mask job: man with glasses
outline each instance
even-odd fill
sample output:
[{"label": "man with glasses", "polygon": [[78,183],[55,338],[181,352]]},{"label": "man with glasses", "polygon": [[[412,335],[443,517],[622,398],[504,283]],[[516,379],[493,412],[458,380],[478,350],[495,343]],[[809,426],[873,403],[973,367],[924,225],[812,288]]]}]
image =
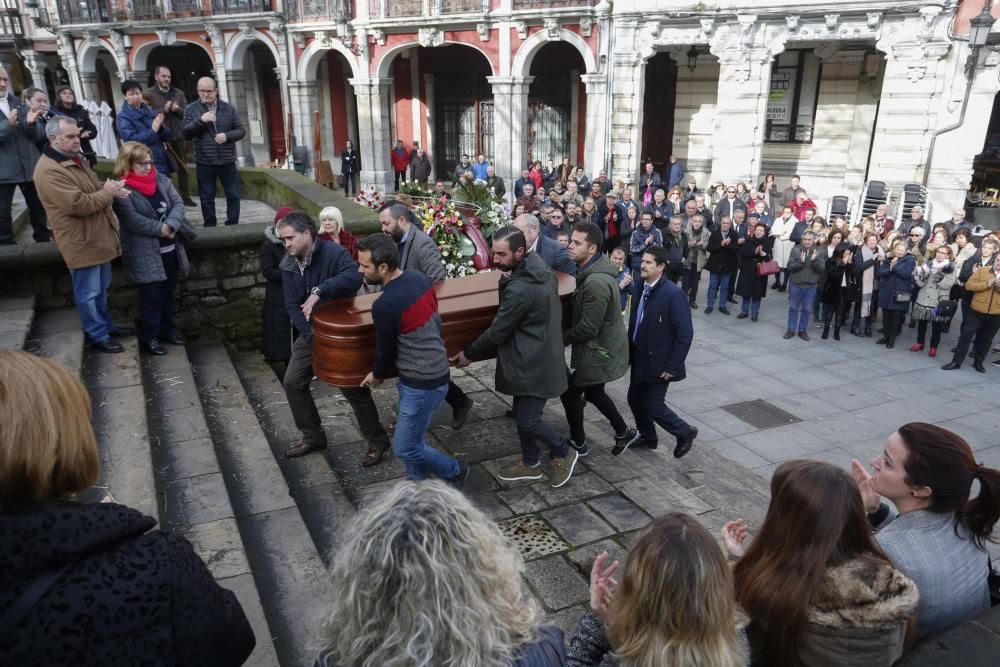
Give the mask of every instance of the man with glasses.
[{"label": "man with glasses", "polygon": [[737,210],[747,211],[747,204],[737,195],[735,186],[729,186],[726,191],[726,195],[718,204],[715,209],[714,216],[714,220],[720,220],[724,217],[733,218]]}]

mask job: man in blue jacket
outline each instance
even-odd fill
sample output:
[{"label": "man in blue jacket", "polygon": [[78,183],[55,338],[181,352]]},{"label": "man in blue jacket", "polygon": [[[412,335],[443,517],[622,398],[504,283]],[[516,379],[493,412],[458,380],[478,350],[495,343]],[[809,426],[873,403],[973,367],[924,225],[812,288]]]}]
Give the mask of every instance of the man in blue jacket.
[{"label": "man in blue jacket", "polygon": [[[327,437],[309,387],[313,376],[311,314],[319,302],[354,296],[362,284],[362,277],[350,255],[341,245],[316,240],[315,223],[305,212],[295,211],[285,216],[278,224],[278,235],[283,240],[287,253],[281,263],[284,302],[297,337],[292,346],[291,355],[282,383],[296,425],[303,435],[303,441],[286,451],[286,457],[295,458],[327,447]],[[362,434],[369,443],[368,459],[374,449],[378,461],[390,445],[388,437],[379,421],[377,409],[368,387],[339,388],[352,406]]]},{"label": "man in blue jacket", "polygon": [[567,249],[551,238],[541,233],[541,224],[533,214],[522,214],[515,219],[514,224],[524,235],[527,245],[527,252],[536,252],[550,269],[576,276],[578,267],[570,257]]},{"label": "man in blue jacket", "polygon": [[630,354],[632,367],[627,399],[642,439],[637,445],[657,448],[656,423],[676,438],[675,459],[683,456],[690,450],[699,430],[689,425],[666,405],[665,396],[670,383],[683,380],[686,376],[685,361],[693,339],[693,327],[688,299],[679,287],[664,276],[668,262],[667,251],[659,246],[650,246],[643,253],[640,268],[641,282],[634,285],[629,327]]}]

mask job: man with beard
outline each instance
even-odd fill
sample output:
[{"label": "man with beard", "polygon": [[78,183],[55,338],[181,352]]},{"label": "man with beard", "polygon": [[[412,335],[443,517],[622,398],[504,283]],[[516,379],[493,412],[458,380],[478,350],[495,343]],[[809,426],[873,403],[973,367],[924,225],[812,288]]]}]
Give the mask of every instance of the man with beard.
[{"label": "man with beard", "polygon": [[373,367],[362,383],[362,387],[377,387],[395,369],[398,373],[398,416],[393,438],[393,449],[396,456],[405,463],[408,479],[416,482],[425,479],[431,474],[460,488],[469,474],[469,467],[433,448],[426,442],[426,432],[435,409],[442,403],[447,393],[450,373],[446,349],[441,334],[441,323],[435,291],[429,279],[418,271],[401,270],[397,246],[389,236],[374,234],[361,239],[358,246],[359,269],[367,283],[383,287],[379,297],[373,304],[371,312],[376,338]]},{"label": "man with beard", "polygon": [[463,351],[450,359],[458,367],[466,367],[473,360],[486,358],[494,352],[497,357],[495,379],[496,391],[513,396],[513,413],[521,443],[522,461],[499,470],[498,477],[502,481],[541,480],[538,440],[547,446],[551,454],[553,469],[551,481],[553,487],[561,487],[570,479],[579,455],[541,416],[547,400],[562,395],[568,387],[560,317],[552,314],[562,312],[556,278],[537,253],[528,253],[524,236],[516,227],[506,226],[494,233],[492,243],[495,267],[510,274],[499,281],[499,307],[491,326]]}]

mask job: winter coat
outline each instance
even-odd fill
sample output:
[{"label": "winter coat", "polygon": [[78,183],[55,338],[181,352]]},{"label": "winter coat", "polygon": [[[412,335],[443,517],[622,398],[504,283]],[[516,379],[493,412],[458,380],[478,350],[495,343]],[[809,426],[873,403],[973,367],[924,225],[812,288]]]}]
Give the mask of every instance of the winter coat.
[{"label": "winter coat", "polygon": [[570,259],[567,248],[564,247],[547,235],[539,234],[536,245],[535,251],[543,260],[550,269],[572,275],[576,276],[578,268],[575,262]]},{"label": "winter coat", "polygon": [[285,306],[282,285],[283,272],[279,266],[286,253],[283,241],[278,237],[274,226],[268,226],[265,230],[265,237],[260,248],[260,265],[261,271],[266,280],[265,295],[262,316],[262,330],[261,351],[266,359],[281,360],[287,361],[290,357],[291,345],[291,322]]},{"label": "winter coat", "polygon": [[53,232],[55,242],[68,268],[73,269],[85,268],[109,262],[121,255],[118,222],[112,210],[113,196],[105,190],[85,159],[79,164],[48,147],[36,166],[33,179]]},{"label": "winter coat", "polygon": [[341,174],[345,176],[355,173],[360,173],[361,169],[361,156],[357,149],[344,149],[341,154]]},{"label": "winter coat", "polygon": [[795,244],[791,240],[791,235],[798,220],[793,217],[786,220],[780,217],[773,222],[769,230],[769,235],[774,239],[773,244],[773,248],[774,258],[782,269],[787,268],[788,260],[792,250]]},{"label": "winter coat", "polygon": [[900,303],[896,302],[894,297],[896,293],[909,293],[912,288],[912,275],[915,268],[915,261],[912,255],[906,255],[897,261],[894,268],[890,268],[892,257],[888,257],[886,261],[881,263],[878,268],[878,273],[880,277],[880,283],[878,299],[880,309],[889,310],[906,313],[910,308],[909,301]]},{"label": "winter coat", "polygon": [[10,635],[0,638],[0,665],[141,665],[163,667],[178,665],[217,667],[242,665],[255,646],[254,634],[234,593],[219,585],[186,539],[174,533],[154,529],[156,520],[116,503],[83,503],[61,500],[0,512],[0,609],[8,610],[32,582],[48,570],[69,566]]},{"label": "winter coat", "polygon": [[154,164],[158,172],[162,174],[170,174],[174,170],[171,161],[168,157],[164,144],[172,138],[165,121],[157,132],[151,128],[156,115],[145,103],[136,108],[125,101],[116,118],[116,123],[119,135],[123,143],[133,141],[146,145],[151,151]]},{"label": "winter coat", "polygon": [[966,283],[965,288],[973,294],[971,304],[972,309],[979,313],[994,315],[1000,315],[1000,291],[995,287],[988,287],[989,280],[998,280],[998,275],[994,271],[996,264],[977,268]]},{"label": "winter coat", "polygon": [[[806,250],[800,245],[796,245],[790,254],[788,266],[789,274],[789,281],[799,287],[805,288],[816,287],[825,269],[827,255],[824,249],[814,245],[806,255],[806,261],[801,260],[802,254]],[[808,258],[814,254],[812,259]]]},{"label": "winter coat", "polygon": [[662,183],[660,174],[655,171],[651,174],[646,174],[644,171],[640,176],[638,182],[638,197],[643,198],[648,187],[651,197],[657,189],[661,188]]},{"label": "winter coat", "polygon": [[174,241],[181,276],[186,274],[190,267],[185,247],[196,235],[194,228],[187,222],[185,208],[181,199],[168,176],[157,173],[156,181],[157,191],[167,201],[167,209],[162,214],[154,210],[148,199],[138,191],[132,189],[128,198],[114,200],[113,209],[118,218],[123,262],[131,282],[138,285],[167,280],[160,252],[161,226],[166,223],[176,232],[184,230],[175,236]]},{"label": "winter coat", "polygon": [[668,230],[663,236],[663,247],[667,250],[668,256],[668,261],[667,270],[682,269],[684,260],[688,253],[687,236],[682,230],[676,237]]},{"label": "winter coat", "polygon": [[672,374],[670,382],[678,382],[686,377],[685,361],[693,339],[693,327],[688,296],[664,274],[651,289],[645,301],[642,320],[637,329],[636,325],[639,305],[643,301],[644,281],[634,283],[628,333],[633,381],[644,382],[665,382],[660,376],[665,372]]},{"label": "winter coat", "polygon": [[684,168],[683,164],[679,159],[675,162],[668,165],[667,179],[668,189],[678,185],[682,182],[684,175]]},{"label": "winter coat", "polygon": [[718,221],[724,216],[733,217],[735,211],[740,210],[747,212],[747,204],[737,195],[731,203],[726,196],[716,205],[714,213],[714,220]]},{"label": "winter coat", "polygon": [[[733,274],[737,269],[737,253],[740,247],[738,243],[738,235],[733,227],[725,237],[719,228],[711,233],[707,248],[709,255],[704,267],[711,273],[724,274]],[[727,237],[731,240],[727,246],[722,245],[723,239]]]},{"label": "winter coat", "polygon": [[428,234],[412,224],[405,241],[400,247],[399,267],[404,270],[412,270],[422,273],[432,282],[437,282],[447,278],[447,274],[440,250]]},{"label": "winter coat", "polygon": [[497,198],[502,198],[506,193],[505,185],[503,179],[500,177],[495,175],[493,176],[487,176],[485,180],[487,188],[494,190],[493,191],[493,195]]},{"label": "winter coat", "polygon": [[[640,223],[631,233],[629,240],[629,245],[630,265],[633,270],[639,270],[644,249],[650,245],[663,245],[663,236],[658,228],[651,226],[647,231]],[[648,245],[646,242],[647,238],[652,238]]]},{"label": "winter coat", "polygon": [[88,131],[91,133],[91,137],[87,139],[81,139],[81,151],[91,162],[92,167],[96,161],[96,154],[92,147],[91,141],[95,139],[97,135],[97,128],[91,119],[88,111],[81,104],[74,104],[71,108],[67,109],[60,103],[50,108],[51,115],[61,115],[74,119],[82,132]]},{"label": "winter coat", "polygon": [[[925,272],[916,270],[913,275],[914,282],[919,288],[916,299],[916,304],[931,309],[937,308],[940,301],[949,299],[951,288],[957,281],[957,273],[954,262],[949,262],[942,270]],[[933,265],[929,263],[925,265],[929,268]]]},{"label": "winter coat", "polygon": [[[43,126],[36,122],[28,126],[24,114],[19,112],[16,125],[12,125],[6,115],[0,112],[0,184],[24,183],[32,181],[40,155],[37,143],[44,138]],[[12,93],[8,93],[8,103],[12,111],[19,107],[19,101]]]},{"label": "winter coat", "polygon": [[410,163],[409,156],[405,150],[405,149],[397,147],[391,150],[390,155],[391,163],[394,171],[399,172],[405,172]]},{"label": "winter coat", "polygon": [[412,161],[410,166],[411,172],[411,179],[420,182],[424,182],[429,180],[432,169],[431,163],[426,153],[422,156],[416,156]]},{"label": "winter coat", "polygon": [[[209,124],[203,123],[201,118],[208,110],[208,106],[198,100],[187,105],[184,112],[183,127],[184,136],[193,142],[196,164],[220,165],[236,163],[236,154],[235,143],[244,138],[246,131],[242,124],[238,113],[231,104],[219,99],[216,103],[216,122]],[[227,142],[219,144],[214,141],[217,133],[225,133]]]},{"label": "winter coat", "polygon": [[576,287],[572,300],[572,326],[564,332],[564,343],[572,346],[571,366],[576,372],[574,384],[578,386],[587,386],[607,383],[622,377],[628,369],[629,355],[627,333],[621,314],[620,291],[617,280],[618,269],[606,255],[598,254],[591,262],[579,270],[576,276]]},{"label": "winter coat", "polygon": [[[909,619],[916,609],[919,596],[916,584],[888,563],[872,558],[857,558],[827,569],[808,608],[798,653],[793,664],[797,666],[850,667],[861,665],[868,667],[890,667],[902,656]],[[763,641],[764,629],[752,621],[748,632],[752,651],[756,653]]]},{"label": "winter coat", "polygon": [[313,247],[312,255],[304,271],[300,271],[296,258],[289,254],[285,255],[279,265],[282,272],[283,299],[285,308],[297,332],[308,340],[312,338],[311,321],[306,320],[301,310],[301,305],[306,301],[314,287],[318,287],[320,291],[320,303],[330,300],[354,296],[362,285],[362,277],[358,270],[358,266],[351,258],[347,250],[337,244],[324,241],[316,241]]},{"label": "winter coat", "polygon": [[[741,297],[755,299],[766,298],[768,276],[756,276],[756,265],[772,258],[772,249],[773,237],[767,236],[762,239],[749,237],[739,249],[737,254],[739,267],[739,274],[736,286],[736,294]],[[765,253],[759,256],[755,253],[757,247],[763,247]]]},{"label": "winter coat", "polygon": [[[144,91],[144,95],[153,100],[151,107],[154,113],[164,113],[164,124],[168,129],[172,139],[178,140],[183,138],[184,134],[183,130],[184,126],[183,121],[187,103],[184,93],[176,87],[171,87],[167,92],[163,92],[158,86],[154,85]],[[168,101],[173,102],[176,106],[169,112],[164,112],[165,106]]]},{"label": "winter coat", "polygon": [[808,209],[818,210],[816,205],[811,199],[807,198],[800,205],[796,200],[787,205],[791,207],[793,216],[798,220],[805,220],[805,211]]},{"label": "winter coat", "polygon": [[672,215],[672,205],[668,200],[664,200],[660,205],[654,201],[644,208],[644,213],[650,213],[653,217],[653,225],[662,232],[668,226],[670,218]]},{"label": "winter coat", "polygon": [[[683,262],[683,267],[687,269],[693,269],[700,273],[705,266],[708,255],[708,244],[712,233],[704,226],[696,233],[692,225],[684,233],[688,250]],[[695,246],[695,242],[701,243]]]},{"label": "winter coat", "polygon": [[473,175],[476,180],[481,180],[485,181],[488,175],[488,171],[489,163],[485,161],[481,163],[477,161],[472,163],[472,169]]},{"label": "winter coat", "polygon": [[509,275],[499,280],[499,306],[493,321],[487,330],[466,347],[465,354],[470,360],[483,359],[496,354],[495,385],[498,392],[513,396],[529,396],[541,398],[554,398],[561,395],[568,387],[562,332],[562,307],[555,276],[537,253],[528,253]]},{"label": "winter coat", "polygon": [[859,300],[861,292],[861,286],[854,262],[849,265],[845,265],[831,256],[826,261],[826,277],[821,297],[821,302],[828,305],[838,305]]}]

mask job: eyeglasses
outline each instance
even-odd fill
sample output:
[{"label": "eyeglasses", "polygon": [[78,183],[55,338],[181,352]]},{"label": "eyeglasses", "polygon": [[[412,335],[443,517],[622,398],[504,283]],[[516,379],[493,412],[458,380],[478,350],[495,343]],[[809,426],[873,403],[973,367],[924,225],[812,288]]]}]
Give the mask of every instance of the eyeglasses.
[{"label": "eyeglasses", "polygon": [[922,236],[921,234],[913,233],[909,234],[910,239],[911,238],[917,238]]},{"label": "eyeglasses", "polygon": [[153,165],[155,163],[151,160],[145,160],[147,161],[142,161],[135,163],[139,166],[148,167]]},{"label": "eyeglasses", "polygon": [[737,192],[734,190],[728,190],[727,193],[730,194],[734,194]]}]

